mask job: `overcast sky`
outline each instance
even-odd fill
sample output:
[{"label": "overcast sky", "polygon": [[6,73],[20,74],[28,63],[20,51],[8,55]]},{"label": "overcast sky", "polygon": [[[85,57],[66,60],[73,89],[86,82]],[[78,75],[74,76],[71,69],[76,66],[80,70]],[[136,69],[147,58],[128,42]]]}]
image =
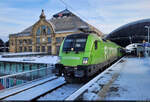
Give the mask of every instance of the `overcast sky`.
[{"label": "overcast sky", "polygon": [[[65,1],[67,5],[69,5],[67,8],[74,13],[90,24],[94,26],[100,30],[105,34],[107,34],[111,32],[117,28],[125,24],[138,20],[150,18],[150,0],[63,0],[64,1]],[[39,20],[39,15],[41,14],[41,10],[44,9],[45,13],[47,19],[51,19],[52,15],[65,9],[66,7],[61,1],[61,0],[0,0],[0,38],[1,38],[5,41],[9,40],[7,39],[9,34],[21,32],[21,31],[35,23],[35,22]]]}]

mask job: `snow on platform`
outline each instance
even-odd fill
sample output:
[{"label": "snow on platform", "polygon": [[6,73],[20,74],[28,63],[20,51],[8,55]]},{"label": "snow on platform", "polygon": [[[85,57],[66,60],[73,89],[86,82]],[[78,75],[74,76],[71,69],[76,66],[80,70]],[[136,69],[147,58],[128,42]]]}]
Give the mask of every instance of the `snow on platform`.
[{"label": "snow on platform", "polygon": [[48,56],[44,56],[30,57],[15,57],[17,58],[14,57],[10,58],[6,58],[0,57],[0,61],[7,62],[22,62],[26,63],[24,62],[29,63],[36,63],[49,64],[54,64],[58,62],[59,61],[57,56],[50,56],[46,55]]},{"label": "snow on platform", "polygon": [[66,100],[108,100],[108,101],[113,100],[150,100],[150,79],[149,81],[150,75],[150,58],[132,58],[124,57],[116,63],[111,66],[103,72],[101,73],[89,82],[82,87],[69,97]]},{"label": "snow on platform", "polygon": [[150,79],[149,81],[150,75],[150,58],[125,58],[124,61],[125,61],[123,67],[122,65],[122,70],[119,77],[115,80],[109,88],[109,90],[106,96],[105,100],[150,100]]},{"label": "snow on platform", "polygon": [[68,100],[70,101],[71,99],[71,101],[76,100],[96,100],[94,99],[98,100],[96,99],[100,97],[97,95],[100,90],[101,92],[102,86],[106,85],[109,81],[110,79],[111,81],[112,76],[115,75],[115,74],[120,72],[121,66],[119,65],[118,67],[118,63],[119,63],[124,59],[122,58],[114,64],[98,75],[90,81],[83,86],[78,90],[75,92],[65,100],[69,101]]},{"label": "snow on platform", "polygon": [[18,101],[16,100],[21,101],[29,101],[47,92],[65,83],[65,81],[63,77],[59,77],[59,78],[45,83],[32,88],[19,93],[15,95],[9,97],[3,100],[9,101],[13,100],[14,101]]}]

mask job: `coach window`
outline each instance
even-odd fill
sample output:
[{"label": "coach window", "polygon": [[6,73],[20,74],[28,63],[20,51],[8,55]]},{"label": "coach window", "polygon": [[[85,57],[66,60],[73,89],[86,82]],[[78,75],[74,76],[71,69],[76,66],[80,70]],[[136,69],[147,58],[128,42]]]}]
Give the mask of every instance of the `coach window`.
[{"label": "coach window", "polygon": [[98,43],[97,39],[94,43],[95,43],[95,50],[97,50],[98,46],[97,42]]}]

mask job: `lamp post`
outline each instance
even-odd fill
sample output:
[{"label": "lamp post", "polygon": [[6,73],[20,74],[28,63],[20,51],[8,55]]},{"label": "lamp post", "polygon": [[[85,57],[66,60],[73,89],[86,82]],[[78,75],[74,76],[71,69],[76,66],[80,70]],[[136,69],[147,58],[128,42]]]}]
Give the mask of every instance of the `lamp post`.
[{"label": "lamp post", "polygon": [[[148,29],[148,45],[146,46],[149,46],[149,32],[150,26],[146,26],[144,27]],[[145,56],[149,56],[149,49],[150,48],[146,47],[146,51],[148,55]]]},{"label": "lamp post", "polygon": [[150,26],[146,26],[144,27],[148,29],[148,44],[149,42],[149,32]]}]

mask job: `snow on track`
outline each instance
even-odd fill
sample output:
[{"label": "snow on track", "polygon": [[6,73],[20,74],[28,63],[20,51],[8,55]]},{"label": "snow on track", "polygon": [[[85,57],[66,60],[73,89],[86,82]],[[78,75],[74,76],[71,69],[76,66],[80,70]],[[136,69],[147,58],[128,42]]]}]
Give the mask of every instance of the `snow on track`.
[{"label": "snow on track", "polygon": [[36,80],[31,82],[19,85],[15,87],[10,88],[5,90],[1,90],[0,93],[0,99],[2,99],[8,96],[10,96],[17,93],[22,92],[24,90],[26,90],[30,88],[38,85],[47,81],[52,80],[56,78],[56,76],[50,76],[52,77],[48,76],[47,78],[41,79]]},{"label": "snow on track", "polygon": [[51,100],[64,100],[69,96],[72,94],[82,86],[84,85],[82,84],[67,84],[62,87],[48,94],[43,97],[39,98],[38,101]]},{"label": "snow on track", "polygon": [[30,89],[17,94],[13,96],[11,96],[3,100],[11,101],[9,100],[24,100],[28,101],[33,99],[53,89],[54,89],[54,88],[59,86],[65,83],[65,81],[63,77],[60,77],[60,78],[47,82],[38,86],[34,87]]}]

